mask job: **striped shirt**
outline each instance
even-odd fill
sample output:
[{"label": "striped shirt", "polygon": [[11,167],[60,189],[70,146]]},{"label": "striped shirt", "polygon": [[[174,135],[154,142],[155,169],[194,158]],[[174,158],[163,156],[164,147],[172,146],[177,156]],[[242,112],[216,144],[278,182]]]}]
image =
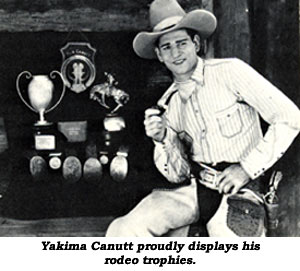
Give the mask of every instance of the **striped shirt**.
[{"label": "striped shirt", "polygon": [[[279,90],[247,64],[238,59],[221,59],[203,60],[199,57],[197,66],[190,80],[184,83],[174,82],[157,103],[166,108],[164,116],[167,123],[167,133],[163,143],[155,142],[154,155],[154,162],[161,173],[171,182],[180,182],[190,176],[190,161],[214,164],[222,162],[239,163],[252,179],[256,178],[273,165],[284,153],[297,135],[300,129],[300,112],[296,105]],[[267,132],[263,135],[260,124],[259,115],[269,124]]]}]

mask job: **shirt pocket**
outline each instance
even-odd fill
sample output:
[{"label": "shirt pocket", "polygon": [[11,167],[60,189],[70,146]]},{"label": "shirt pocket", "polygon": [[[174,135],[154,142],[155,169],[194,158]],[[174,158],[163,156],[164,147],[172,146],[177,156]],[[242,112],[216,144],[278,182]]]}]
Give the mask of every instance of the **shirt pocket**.
[{"label": "shirt pocket", "polygon": [[237,104],[235,104],[224,110],[220,111],[216,113],[216,117],[218,125],[220,132],[223,137],[230,138],[235,136],[242,132],[243,126],[243,122],[242,122],[240,110]]}]

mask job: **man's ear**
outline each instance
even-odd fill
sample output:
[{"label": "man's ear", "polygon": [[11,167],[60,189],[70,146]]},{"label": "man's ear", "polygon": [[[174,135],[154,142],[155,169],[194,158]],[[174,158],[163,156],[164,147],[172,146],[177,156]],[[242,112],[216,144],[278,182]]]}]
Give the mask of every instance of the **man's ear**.
[{"label": "man's ear", "polygon": [[200,39],[199,35],[195,34],[193,40],[193,42],[195,45],[196,52],[199,52],[200,50],[200,46],[201,48],[200,43]]},{"label": "man's ear", "polygon": [[163,62],[163,60],[161,56],[160,51],[156,46],[155,48],[155,52],[159,61],[162,62]]}]

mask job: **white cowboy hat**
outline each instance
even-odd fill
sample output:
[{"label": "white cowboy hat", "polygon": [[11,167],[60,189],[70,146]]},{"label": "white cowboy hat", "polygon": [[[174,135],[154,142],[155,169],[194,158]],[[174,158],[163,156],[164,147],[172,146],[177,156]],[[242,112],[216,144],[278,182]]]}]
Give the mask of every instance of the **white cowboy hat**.
[{"label": "white cowboy hat", "polygon": [[151,3],[149,13],[150,25],[154,32],[147,32],[145,31],[138,33],[133,42],[133,48],[137,55],[143,58],[150,59],[157,58],[154,49],[156,40],[162,35],[175,30],[185,28],[191,29],[197,31],[202,39],[208,38],[216,29],[217,21],[215,16],[211,12],[201,9],[194,10],[188,13],[186,13],[176,0],[156,0]]}]

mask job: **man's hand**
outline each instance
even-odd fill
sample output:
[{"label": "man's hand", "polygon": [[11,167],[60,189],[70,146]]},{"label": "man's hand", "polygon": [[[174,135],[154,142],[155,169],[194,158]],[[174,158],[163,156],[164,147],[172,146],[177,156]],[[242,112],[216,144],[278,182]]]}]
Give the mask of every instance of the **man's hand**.
[{"label": "man's hand", "polygon": [[249,176],[241,166],[237,164],[238,165],[232,165],[225,169],[218,177],[218,179],[216,183],[218,188],[219,193],[230,194],[235,194],[244,186],[250,181],[250,177]]},{"label": "man's hand", "polygon": [[166,134],[166,126],[164,118],[160,116],[160,110],[158,109],[150,108],[145,111],[145,118],[144,122],[146,135],[156,141],[161,142],[164,138]]}]

